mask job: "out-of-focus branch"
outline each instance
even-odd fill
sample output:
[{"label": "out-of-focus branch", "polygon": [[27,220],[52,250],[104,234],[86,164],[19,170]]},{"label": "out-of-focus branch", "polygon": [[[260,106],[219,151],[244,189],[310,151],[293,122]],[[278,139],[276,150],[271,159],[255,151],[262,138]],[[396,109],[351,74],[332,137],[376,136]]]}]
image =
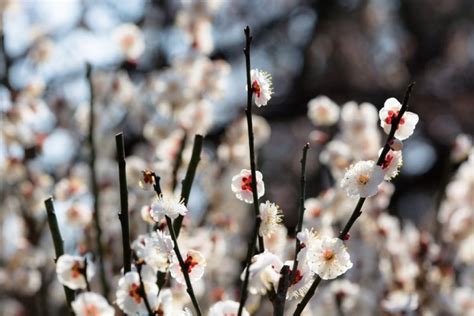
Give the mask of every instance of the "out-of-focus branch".
[{"label": "out-of-focus branch", "polygon": [[178,181],[177,178],[178,171],[182,163],[183,153],[186,144],[187,138],[187,133],[185,132],[181,140],[179,149],[178,154],[174,163],[172,174],[172,189],[175,190]]},{"label": "out-of-focus branch", "polygon": [[[185,177],[182,182],[182,186],[181,197],[183,200],[184,205],[187,205],[189,198],[193,182],[198,164],[199,164],[201,151],[202,151],[203,139],[203,135],[196,134],[194,140],[191,158]],[[177,238],[179,235],[182,223],[184,217],[180,214],[174,221],[173,225]]]},{"label": "out-of-focus branch", "polygon": [[[52,196],[44,201],[47,213],[47,218],[53,241],[56,255],[55,263],[59,257],[64,254],[64,250],[63,241],[60,231],[56,216]],[[71,307],[71,303],[74,299],[74,291],[63,285],[64,288],[67,304],[72,315],[73,314]]]},{"label": "out-of-focus branch", "polygon": [[106,298],[108,297],[109,289],[105,272],[104,255],[102,243],[102,230],[100,222],[100,192],[97,179],[96,164],[96,152],[94,135],[95,129],[95,124],[94,105],[95,101],[92,77],[92,68],[90,64],[87,64],[86,76],[89,84],[90,94],[89,132],[88,140],[90,151],[90,156],[89,163],[91,182],[91,188],[93,197],[94,211],[94,222],[96,233],[96,244],[99,262],[99,272],[103,293]]},{"label": "out-of-focus branch", "polygon": [[118,215],[121,224],[122,240],[123,256],[123,260],[124,274],[131,271],[131,255],[130,240],[128,208],[128,195],[126,175],[126,166],[124,146],[124,142],[123,133],[120,133],[115,136],[117,152],[117,159],[119,174],[120,195],[120,199],[121,209]]}]

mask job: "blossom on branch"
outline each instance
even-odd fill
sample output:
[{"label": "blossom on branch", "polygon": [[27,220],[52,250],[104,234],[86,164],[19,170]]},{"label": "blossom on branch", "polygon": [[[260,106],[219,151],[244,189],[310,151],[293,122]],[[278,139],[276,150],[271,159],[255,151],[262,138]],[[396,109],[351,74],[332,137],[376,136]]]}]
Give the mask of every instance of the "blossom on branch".
[{"label": "blossom on branch", "polygon": [[160,222],[166,215],[172,219],[176,219],[180,215],[184,216],[188,211],[187,207],[185,206],[183,201],[177,197],[171,194],[160,194],[160,196],[152,203],[151,208],[150,214],[155,222]]},{"label": "blossom on branch", "polygon": [[341,188],[345,190],[349,197],[354,197],[367,198],[376,194],[378,190],[378,187],[384,179],[384,172],[380,166],[376,165],[374,161],[369,160],[367,161],[360,161],[350,167],[346,172],[343,179],[341,181]]},{"label": "blossom on branch", "polygon": [[[279,257],[274,254],[270,252],[265,250],[263,253],[256,255],[252,258],[252,262],[249,268],[249,282],[248,291],[252,294],[265,294],[269,289],[273,288],[277,288],[278,283],[280,278],[280,271],[283,266],[283,264]],[[241,278],[243,281],[246,271],[246,270],[242,272]]]},{"label": "blossom on branch", "polygon": [[73,290],[84,289],[88,286],[86,280],[84,276],[86,271],[87,276],[87,281],[91,279],[95,272],[94,265],[89,260],[87,263],[87,268],[85,272],[86,265],[84,257],[78,256],[73,256],[68,254],[64,254],[57,259],[56,266],[56,271],[59,281],[64,285],[68,287]]},{"label": "blossom on branch", "polygon": [[259,233],[260,236],[270,237],[276,230],[279,224],[281,224],[283,215],[281,211],[277,205],[268,201],[264,202],[266,203],[261,203],[259,208],[260,212],[260,217],[262,221],[260,226]]},{"label": "blossom on branch", "polygon": [[[232,190],[236,195],[238,199],[250,204],[253,203],[252,182],[252,178],[251,171],[247,169],[242,169],[240,173],[232,178],[232,182],[231,186]],[[263,176],[260,171],[256,171],[257,185],[257,194],[258,198],[262,197],[265,193],[265,189],[263,180]]]},{"label": "blossom on branch", "polygon": [[[188,274],[191,282],[201,279],[204,273],[205,268],[207,264],[205,258],[201,252],[194,250],[189,250],[187,253],[185,258],[183,258],[185,266],[186,264]],[[171,263],[170,267],[170,271],[171,275],[178,283],[182,284],[186,284],[183,272],[178,260],[176,256],[174,256]]]},{"label": "blossom on branch", "polygon": [[104,297],[96,293],[92,292],[85,292],[78,295],[71,305],[72,309],[76,316],[114,316],[115,312],[114,308],[110,305]]},{"label": "blossom on branch", "polygon": [[311,271],[319,275],[323,279],[333,279],[344,273],[353,266],[348,253],[345,246],[341,240],[337,238],[322,237],[314,241],[307,253],[308,265]]},{"label": "blossom on branch", "polygon": [[[144,299],[144,293],[142,293],[140,282],[140,275],[134,271],[130,271],[120,278],[116,295],[116,302],[120,309],[126,313],[134,315],[137,314],[148,314],[148,313]],[[143,265],[141,271],[141,276],[144,289],[146,293],[147,300],[151,308],[154,309],[157,305],[158,287],[155,282],[155,274],[151,268],[146,265]]]},{"label": "blossom on branch", "polygon": [[[397,116],[402,106],[398,100],[394,98],[390,98],[385,101],[384,106],[379,112],[380,124],[383,129],[384,129],[385,133],[389,134],[393,122]],[[401,119],[397,129],[395,133],[395,137],[400,140],[404,140],[411,136],[419,120],[418,115],[412,112],[406,111]]]},{"label": "blossom on branch", "polygon": [[255,104],[259,107],[267,105],[267,103],[271,98],[272,93],[273,95],[271,75],[268,73],[257,69],[253,69],[250,74],[251,78],[252,91],[255,96]]}]

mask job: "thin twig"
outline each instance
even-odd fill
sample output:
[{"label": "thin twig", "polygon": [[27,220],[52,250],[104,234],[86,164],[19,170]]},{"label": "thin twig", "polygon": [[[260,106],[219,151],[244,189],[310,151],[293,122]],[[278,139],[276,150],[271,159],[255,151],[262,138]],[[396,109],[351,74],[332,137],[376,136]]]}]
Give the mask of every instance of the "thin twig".
[{"label": "thin twig", "polygon": [[240,293],[240,300],[239,305],[238,316],[242,315],[243,308],[245,307],[245,303],[247,299],[248,294],[247,289],[249,280],[251,260],[256,250],[256,246],[259,229],[261,221],[260,217],[256,217],[256,222],[258,222],[255,226],[250,240],[249,241],[245,267],[245,274]]},{"label": "thin twig", "polygon": [[124,146],[124,142],[123,133],[118,133],[115,137],[116,142],[117,158],[118,168],[119,174],[120,196],[120,201],[121,209],[118,215],[121,225],[122,238],[123,260],[124,274],[131,271],[131,257],[130,238],[129,225],[128,202],[128,195],[126,175],[126,166]]},{"label": "thin twig", "polygon": [[[246,40],[245,45],[244,52],[246,64],[247,96],[247,106],[245,110],[247,121],[251,173],[252,179],[251,184],[255,216],[255,220],[253,232],[249,242],[245,264],[245,274],[241,289],[240,296],[241,294],[238,315],[241,316],[248,295],[247,290],[249,275],[249,269],[253,255],[256,251],[263,252],[264,250],[264,244],[263,237],[258,234],[261,222],[258,201],[255,154],[254,149],[254,140],[252,116],[252,103],[253,91],[250,72],[251,72],[250,57],[250,46],[252,39],[249,26],[247,26],[244,30]],[[259,244],[259,249],[257,249],[257,239]]]},{"label": "thin twig", "polygon": [[142,264],[141,263],[137,263],[136,265],[137,269],[137,272],[139,276],[140,288],[140,294],[142,297],[144,301],[145,306],[149,314],[149,316],[151,316],[155,315],[150,305],[147,297],[145,288],[142,277],[141,272],[142,268]]},{"label": "thin twig", "polygon": [[174,191],[177,185],[178,181],[177,176],[178,178],[178,172],[180,167],[182,163],[183,154],[187,140],[187,134],[185,131],[184,133],[180,143],[180,147],[175,160],[174,163],[172,174],[172,190]]},{"label": "thin twig", "polygon": [[[299,216],[296,230],[295,232],[295,236],[302,231],[305,207],[304,205],[305,199],[305,193],[306,179],[305,174],[306,166],[307,152],[309,148],[309,142],[303,148],[303,152],[301,160],[300,159],[301,165],[300,192],[299,211]],[[296,238],[295,257],[292,270],[291,271],[291,276],[290,278],[291,282],[294,282],[298,266],[298,262],[297,257],[299,252],[301,249],[300,239]]]},{"label": "thin twig", "polygon": [[5,86],[10,92],[13,90],[9,79],[9,73],[12,62],[11,58],[7,55],[6,49],[5,38],[5,32],[1,32],[0,37],[0,47],[4,60],[4,72],[0,82],[0,84]]},{"label": "thin twig", "polygon": [[[249,150],[251,173],[252,179],[251,184],[253,199],[254,212],[256,217],[259,217],[259,213],[258,195],[257,188],[256,169],[256,165],[254,143],[253,123],[252,118],[252,104],[253,90],[251,80],[250,46],[252,39],[249,26],[247,26],[244,30],[246,40],[246,44],[244,50],[246,65],[247,94],[247,106],[245,110],[247,122],[248,134],[249,146]],[[264,241],[262,236],[258,236],[259,246],[259,252],[264,252]]]},{"label": "thin twig", "polygon": [[82,272],[83,276],[85,280],[86,285],[86,289],[87,291],[91,291],[91,289],[87,274],[88,261],[86,256],[85,258],[84,256],[84,267],[81,272]]},{"label": "thin twig", "polygon": [[184,277],[186,284],[187,288],[187,292],[191,299],[193,305],[195,309],[198,316],[202,316],[198,302],[195,296],[191,282],[189,277],[188,266],[184,261],[179,248],[176,235],[173,226],[172,220],[166,215],[166,220],[169,231],[172,239],[174,243],[174,251],[176,255]]},{"label": "thin twig", "polygon": [[280,271],[281,276],[279,281],[276,295],[273,298],[272,305],[273,303],[273,316],[283,316],[285,307],[287,290],[290,285],[290,274],[292,274],[288,265],[284,265]]},{"label": "thin twig", "polygon": [[[182,186],[181,197],[185,206],[187,206],[193,182],[198,164],[199,164],[203,141],[203,136],[196,133],[194,141],[191,158],[188,167],[185,177],[182,182]],[[180,214],[174,221],[173,225],[177,238],[179,235],[182,223],[184,217]]]},{"label": "thin twig", "polygon": [[[408,103],[411,92],[415,83],[413,82],[409,84],[409,85],[405,93],[404,99],[400,110],[396,118],[392,122],[391,130],[388,135],[383,149],[377,161],[378,166],[382,165],[385,160],[386,155],[390,149],[390,143],[394,138],[395,133],[397,129],[401,119],[406,111],[408,107]],[[362,213],[362,208],[366,198],[360,198],[358,202],[349,219],[344,227],[341,231],[338,236],[339,239],[344,240],[348,234],[351,228],[355,222]],[[317,275],[311,286],[297,307],[294,314],[296,316],[300,315],[309,301],[315,293],[316,289],[321,281],[321,277]]]},{"label": "thin twig", "polygon": [[100,222],[100,190],[98,185],[96,167],[96,152],[94,135],[95,129],[95,124],[94,105],[95,101],[92,77],[92,68],[90,64],[87,64],[86,75],[90,91],[90,104],[88,140],[90,151],[90,156],[89,163],[91,182],[91,187],[93,198],[94,214],[94,221],[96,233],[96,241],[99,263],[99,272],[103,293],[105,297],[108,297],[109,291],[105,270],[104,258],[104,254],[102,242],[102,230]]},{"label": "thin twig", "polygon": [[[64,254],[64,250],[63,241],[60,231],[56,216],[52,196],[44,201],[47,213],[47,217],[49,226],[51,233],[54,245],[56,257],[54,260],[56,262],[58,258]],[[74,299],[74,291],[63,285],[65,291],[66,301],[71,314],[74,315],[73,311],[72,313],[71,303]]]}]

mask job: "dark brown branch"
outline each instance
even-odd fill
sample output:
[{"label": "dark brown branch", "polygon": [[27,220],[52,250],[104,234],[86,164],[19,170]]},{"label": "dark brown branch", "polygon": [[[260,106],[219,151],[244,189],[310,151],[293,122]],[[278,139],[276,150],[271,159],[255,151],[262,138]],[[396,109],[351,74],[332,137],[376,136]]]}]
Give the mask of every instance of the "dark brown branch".
[{"label": "dark brown branch", "polygon": [[118,215],[121,225],[122,238],[123,260],[124,274],[131,271],[131,257],[130,238],[129,225],[128,202],[128,195],[126,175],[126,166],[124,146],[124,142],[123,133],[120,133],[115,136],[116,143],[117,157],[118,168],[119,174],[120,196],[120,201],[121,209]]},{"label": "dark brown branch", "polygon": [[145,306],[149,314],[149,316],[151,316],[155,315],[150,305],[147,297],[145,288],[142,277],[141,272],[142,268],[142,264],[141,263],[137,263],[136,265],[139,278],[140,286],[140,294],[144,301]]},{"label": "dark brown branch", "polygon": [[192,285],[189,276],[188,269],[188,265],[184,261],[179,248],[176,235],[173,226],[172,220],[166,215],[166,220],[169,231],[172,239],[174,243],[174,251],[176,255],[184,277],[187,288],[187,292],[191,299],[193,305],[195,309],[198,316],[202,315],[198,302],[194,293]]},{"label": "dark brown branch", "polygon": [[[64,254],[64,250],[63,241],[60,231],[56,216],[52,196],[44,201],[45,207],[46,207],[47,215],[48,222],[52,237],[55,250],[56,258],[53,260],[56,262],[58,258]],[[64,288],[67,304],[71,314],[74,315],[73,311],[72,313],[71,303],[74,299],[74,291],[63,285]]]},{"label": "dark brown branch", "polygon": [[[185,177],[182,182],[182,186],[181,197],[183,199],[183,203],[187,206],[193,182],[195,175],[200,159],[200,155],[202,150],[203,140],[203,136],[196,133],[194,141],[191,158],[188,167]],[[180,214],[174,221],[173,225],[177,238],[179,235],[182,223],[184,217]]]},{"label": "dark brown branch", "polygon": [[109,292],[109,287],[107,281],[105,270],[103,245],[102,244],[102,230],[100,222],[100,190],[98,185],[96,167],[96,151],[94,135],[95,131],[95,124],[94,105],[95,101],[92,77],[92,68],[90,64],[86,64],[87,69],[86,74],[90,92],[90,104],[88,140],[90,151],[90,157],[89,161],[91,188],[93,198],[94,214],[93,212],[96,235],[96,244],[99,262],[99,272],[103,294],[107,299]]},{"label": "dark brown branch", "polygon": [[179,169],[182,163],[183,154],[187,140],[187,134],[185,131],[184,133],[180,143],[180,147],[175,161],[174,164],[172,174],[172,189],[175,190],[178,180],[177,178]]},{"label": "dark brown branch", "polygon": [[283,316],[285,307],[286,297],[288,288],[290,285],[290,274],[292,274],[288,265],[284,265],[280,271],[281,276],[278,285],[277,293],[273,298],[273,316]]}]

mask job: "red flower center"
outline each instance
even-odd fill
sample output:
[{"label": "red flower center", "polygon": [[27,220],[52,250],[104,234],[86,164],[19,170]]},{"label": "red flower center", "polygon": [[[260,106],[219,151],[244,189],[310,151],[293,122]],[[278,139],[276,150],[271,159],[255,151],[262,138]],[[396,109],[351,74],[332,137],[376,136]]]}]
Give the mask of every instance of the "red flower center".
[{"label": "red flower center", "polygon": [[261,88],[258,82],[256,81],[258,80],[254,80],[252,84],[252,86],[253,92],[258,96],[256,97],[260,97],[261,93]]},{"label": "red flower center", "polygon": [[383,162],[381,166],[383,170],[384,169],[388,168],[391,164],[393,160],[394,156],[389,154],[387,154],[384,161]]},{"label": "red flower center", "polygon": [[91,304],[92,305],[87,305],[84,309],[84,315],[89,316],[98,316],[100,315],[100,311],[97,308],[97,307]]},{"label": "red flower center", "polygon": [[252,188],[251,186],[252,180],[252,176],[250,175],[247,177],[242,177],[242,182],[241,189],[244,191],[248,191],[252,192]]},{"label": "red flower center", "polygon": [[140,294],[140,288],[138,284],[133,283],[129,288],[129,296],[133,298],[136,303],[139,304],[141,303],[142,298]]},{"label": "red flower center", "polygon": [[71,268],[72,273],[72,277],[75,278],[79,277],[82,273],[82,269],[80,265],[80,262],[77,261],[76,260]]},{"label": "red flower center", "polygon": [[[390,124],[392,124],[392,120],[393,120],[398,116],[399,112],[400,111],[395,111],[389,110],[388,115],[385,119],[385,123]],[[405,119],[402,117],[400,120],[400,121],[399,125],[403,125],[405,123]]]},{"label": "red flower center", "polygon": [[192,269],[199,263],[195,261],[192,256],[188,255],[184,263],[187,267],[188,271],[188,273],[191,273]]},{"label": "red flower center", "polygon": [[154,183],[154,179],[153,174],[151,171],[147,170],[143,170],[142,172],[143,176],[143,182],[147,184],[152,184]]},{"label": "red flower center", "polygon": [[295,275],[294,279],[292,280],[291,285],[297,284],[303,277],[302,273],[301,272],[299,269],[297,269]]}]

